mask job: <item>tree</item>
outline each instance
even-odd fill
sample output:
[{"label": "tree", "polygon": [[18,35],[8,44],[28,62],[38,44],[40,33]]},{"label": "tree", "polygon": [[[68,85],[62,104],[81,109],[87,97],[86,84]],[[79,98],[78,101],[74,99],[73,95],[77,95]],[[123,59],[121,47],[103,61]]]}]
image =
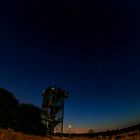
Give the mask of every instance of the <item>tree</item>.
[{"label": "tree", "polygon": [[89,132],[89,137],[92,137],[94,132],[95,131],[91,128],[90,130],[89,128],[88,134]]},{"label": "tree", "polygon": [[14,97],[12,93],[7,90],[3,88],[0,88],[0,127],[5,128],[14,128],[14,124],[16,115],[15,116],[16,112],[18,103],[18,100]]},{"label": "tree", "polygon": [[45,130],[45,126],[41,123],[41,112],[40,108],[37,107],[33,105],[29,104],[20,104],[18,100],[16,99],[12,93],[7,90],[3,88],[0,88],[0,128],[10,128],[14,130],[30,134],[42,135],[45,134],[46,128]]},{"label": "tree", "polygon": [[41,110],[37,107],[33,106],[35,105],[27,104],[19,104],[18,108],[18,112],[16,120],[16,126],[17,126],[16,130],[26,133],[31,134],[38,134],[36,135],[44,134],[45,132],[45,127],[44,127],[42,123],[41,125],[41,118],[40,113],[41,115]]}]

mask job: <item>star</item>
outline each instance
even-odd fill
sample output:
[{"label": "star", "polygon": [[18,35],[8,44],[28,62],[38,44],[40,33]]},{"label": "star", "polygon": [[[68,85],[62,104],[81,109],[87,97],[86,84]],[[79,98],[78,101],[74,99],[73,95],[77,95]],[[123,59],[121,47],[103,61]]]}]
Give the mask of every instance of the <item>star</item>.
[{"label": "star", "polygon": [[108,10],[107,13],[110,14],[111,14],[111,10]]},{"label": "star", "polygon": [[71,3],[71,0],[68,0],[69,3]]},{"label": "star", "polygon": [[126,82],[125,79],[122,79],[121,82],[123,84]]},{"label": "star", "polygon": [[23,82],[24,85],[28,85],[28,82],[26,81]]},{"label": "star", "polygon": [[38,9],[39,8],[36,4],[34,7],[34,9]]},{"label": "star", "polygon": [[100,64],[99,63],[98,68],[102,68],[102,65]]}]

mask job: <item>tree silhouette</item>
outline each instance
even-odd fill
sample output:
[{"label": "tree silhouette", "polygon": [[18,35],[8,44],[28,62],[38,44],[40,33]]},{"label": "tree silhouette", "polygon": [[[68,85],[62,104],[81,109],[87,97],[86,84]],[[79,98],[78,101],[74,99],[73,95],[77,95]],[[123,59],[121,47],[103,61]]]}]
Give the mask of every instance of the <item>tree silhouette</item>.
[{"label": "tree silhouette", "polygon": [[18,109],[18,111],[16,112],[18,112],[16,120],[16,126],[17,126],[16,130],[26,133],[31,134],[44,134],[45,132],[45,128],[44,130],[45,126],[44,128],[42,123],[41,125],[41,115],[40,117],[41,110],[37,107],[34,106],[30,104],[19,104]]},{"label": "tree silhouette", "polygon": [[94,132],[94,130],[92,128],[88,130],[89,136],[90,137],[92,137]]},{"label": "tree silhouette", "polygon": [[18,102],[18,100],[14,97],[12,93],[7,90],[3,88],[0,88],[0,127],[5,128],[14,128],[14,123],[16,119],[15,117],[17,116],[15,115],[17,110]]},{"label": "tree silhouette", "polygon": [[7,90],[3,88],[0,88],[0,128],[10,128],[14,130],[30,134],[42,135],[45,134],[45,127],[41,122],[41,115],[40,117],[41,112],[40,108],[37,107],[33,105],[29,104],[20,104],[18,100],[14,97],[12,93]]}]

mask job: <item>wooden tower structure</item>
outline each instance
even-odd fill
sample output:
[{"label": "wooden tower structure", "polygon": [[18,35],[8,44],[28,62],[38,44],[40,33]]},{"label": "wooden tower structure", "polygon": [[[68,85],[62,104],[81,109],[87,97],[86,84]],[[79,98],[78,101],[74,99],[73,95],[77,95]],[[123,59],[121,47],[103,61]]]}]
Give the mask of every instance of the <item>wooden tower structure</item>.
[{"label": "wooden tower structure", "polygon": [[43,91],[43,95],[42,93],[43,98],[42,102],[41,113],[42,122],[46,127],[46,131],[47,135],[53,135],[54,132],[56,127],[57,126],[59,125],[61,133],[62,135],[63,129],[64,112],[64,101],[67,96],[68,98],[68,92],[60,88],[58,88],[54,86],[48,88],[44,90]]}]

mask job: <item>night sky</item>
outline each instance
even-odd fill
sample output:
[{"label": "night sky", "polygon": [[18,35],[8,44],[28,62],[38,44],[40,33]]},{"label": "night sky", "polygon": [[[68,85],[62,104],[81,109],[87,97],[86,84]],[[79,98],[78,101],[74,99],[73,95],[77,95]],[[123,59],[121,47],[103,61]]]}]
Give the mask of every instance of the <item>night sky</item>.
[{"label": "night sky", "polygon": [[140,122],[140,37],[140,4],[139,0],[54,0],[1,0],[0,3],[0,87],[3,87],[14,93],[14,94],[21,102],[34,104],[41,107],[42,96],[41,96],[43,89],[44,89],[51,85],[55,85],[70,92],[69,98],[65,101],[65,130],[67,131],[68,124],[72,124],[72,131],[77,132],[85,132],[89,129],[92,128],[97,131],[120,128],[135,124]]}]

